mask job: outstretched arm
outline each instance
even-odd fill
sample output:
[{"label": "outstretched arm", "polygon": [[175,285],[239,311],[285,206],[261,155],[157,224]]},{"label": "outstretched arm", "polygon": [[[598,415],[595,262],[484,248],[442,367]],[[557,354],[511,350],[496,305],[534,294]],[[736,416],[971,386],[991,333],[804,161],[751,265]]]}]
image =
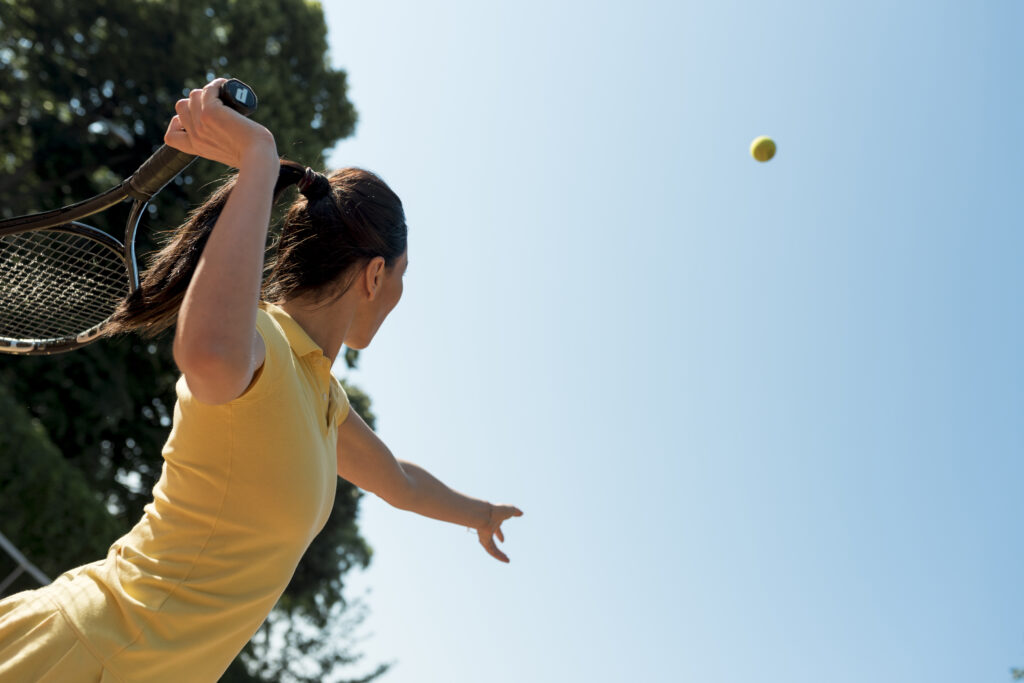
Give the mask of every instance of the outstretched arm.
[{"label": "outstretched arm", "polygon": [[432,518],[475,529],[484,548],[497,559],[508,563],[508,557],[496,547],[494,536],[504,542],[501,525],[507,518],[524,514],[513,506],[492,504],[454,491],[416,464],[398,460],[355,411],[351,411],[345,421],[339,426],[337,455],[338,475],[359,487],[376,494],[394,507]]}]

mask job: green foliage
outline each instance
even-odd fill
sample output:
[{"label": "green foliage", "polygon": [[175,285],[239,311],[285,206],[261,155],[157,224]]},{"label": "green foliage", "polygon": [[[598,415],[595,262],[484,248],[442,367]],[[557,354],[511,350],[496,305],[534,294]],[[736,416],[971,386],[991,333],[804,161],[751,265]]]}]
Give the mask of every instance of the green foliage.
[{"label": "green foliage", "polygon": [[174,386],[178,376],[171,357],[168,337],[149,343],[132,337],[100,342],[68,354],[43,357],[0,356],[0,380],[27,409],[46,426],[46,431],[67,461],[86,477],[95,490],[103,492],[104,501],[116,512],[121,525],[129,525],[138,520],[162,469],[161,448],[167,436],[175,399]]},{"label": "green foliage", "polygon": [[[317,626],[306,620],[283,615],[279,612],[273,613],[252,643],[254,653],[259,663],[251,668],[261,680],[295,683],[322,683],[329,671],[320,664],[323,660],[321,653],[334,648],[337,641],[360,624],[365,616],[365,607],[360,603],[353,603],[346,606],[336,605],[329,610],[329,618],[325,626]],[[363,683],[373,680],[389,669],[390,664],[382,664],[366,676],[354,679],[347,679],[344,683]],[[347,648],[335,653],[340,664],[351,665],[361,660],[361,655],[351,653]],[[235,678],[235,672],[231,670],[220,680],[224,683],[249,680],[244,678]],[[309,664],[300,670],[291,663],[300,656]],[[283,643],[284,647],[272,647],[270,643]]]},{"label": "green foliage", "polygon": [[[0,521],[0,532],[12,540],[33,564],[52,579],[70,567],[93,561],[105,556],[108,545],[128,529],[107,512],[100,497],[79,470],[65,461],[58,450],[48,439],[42,424],[17,403],[6,388],[0,383]],[[39,586],[26,573],[6,590],[7,594]],[[2,564],[3,576],[14,569],[13,565]],[[51,539],[60,539],[60,543],[52,544]]]},{"label": "green foliage", "polygon": [[[254,118],[274,133],[280,155],[319,169],[326,150],[355,129],[356,112],[347,98],[346,73],[331,68],[327,56],[326,27],[319,3],[300,0],[115,0],[30,2],[26,0],[0,0],[0,218],[49,209],[85,199],[128,176],[160,145],[176,100],[217,76],[241,78],[255,89],[261,101]],[[52,574],[101,557],[112,540],[138,520],[162,468],[161,450],[171,423],[178,374],[171,355],[170,334],[149,341],[132,336],[102,341],[72,353],[43,357],[0,356],[0,386],[10,393],[0,410],[0,513],[5,533],[45,571]],[[360,491],[339,479],[334,513],[300,564],[270,623],[292,630],[285,656],[249,646],[224,680],[302,680],[296,653],[307,652],[326,673],[357,658],[339,645],[339,625],[356,623],[341,612],[350,606],[342,597],[344,572],[353,567],[366,567],[372,555],[356,524]],[[227,169],[200,159],[156,197],[138,231],[141,261],[206,195]],[[123,236],[126,206],[85,220],[118,237]],[[348,386],[354,407],[373,425],[367,396]],[[332,648],[307,627],[332,631]],[[72,508],[81,519],[69,523]],[[357,357],[345,354],[351,368]]]},{"label": "green foliage", "polygon": [[[255,117],[275,134],[280,153],[319,168],[325,150],[354,129],[355,112],[346,98],[345,73],[329,69],[326,59],[326,29],[319,5],[298,0],[233,1],[217,0],[192,4],[166,1],[106,0],[89,3],[62,1],[45,4],[5,0],[0,8],[0,121],[16,125],[0,125],[0,158],[7,172],[0,179],[0,215],[14,215],[61,206],[90,196],[131,173],[161,142],[176,99],[215,75],[239,77],[253,85],[262,101]],[[31,412],[44,421],[51,437],[64,454],[72,454],[129,520],[137,518],[146,499],[119,480],[119,472],[139,472],[146,493],[159,472],[146,470],[141,454],[158,451],[166,432],[176,376],[170,354],[170,337],[164,336],[151,346],[134,340],[107,340],[84,351],[44,359],[0,358],[0,380],[13,383],[16,396],[32,397]],[[201,159],[159,194],[139,233],[142,258],[156,244],[150,235],[176,227],[226,169]],[[87,220],[120,237],[127,211],[113,210]],[[79,411],[64,410],[65,392],[77,385],[86,396]],[[101,398],[92,379],[108,372]],[[141,397],[133,384],[149,395]]]}]

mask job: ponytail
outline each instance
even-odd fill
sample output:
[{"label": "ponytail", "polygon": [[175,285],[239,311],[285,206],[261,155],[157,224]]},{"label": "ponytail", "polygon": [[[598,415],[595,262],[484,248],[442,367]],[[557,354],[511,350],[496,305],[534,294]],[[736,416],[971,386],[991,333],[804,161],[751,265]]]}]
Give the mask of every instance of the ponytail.
[{"label": "ponytail", "polygon": [[[207,241],[236,183],[237,174],[231,174],[205,202],[190,213],[184,224],[175,230],[172,239],[155,253],[136,290],[123,300],[107,324],[104,334],[111,335],[136,331],[147,337],[152,337],[175,324],[181,304]],[[275,204],[286,188],[303,180],[306,168],[294,162],[281,160],[279,175],[273,191]]]},{"label": "ponytail", "polygon": [[[407,230],[402,202],[379,176],[359,168],[343,168],[327,177],[292,161],[282,160],[273,198],[275,204],[288,186],[298,185],[301,196],[294,201],[284,216],[279,238],[271,247],[274,256],[265,260],[262,300],[278,303],[300,296],[327,297],[342,295],[347,288],[346,273],[354,277],[353,268],[380,255],[390,269],[406,250]],[[207,241],[237,180],[232,175],[177,229],[169,242],[155,253],[137,289],[122,302],[103,331],[108,335],[136,331],[149,338],[174,325],[182,302]]]}]

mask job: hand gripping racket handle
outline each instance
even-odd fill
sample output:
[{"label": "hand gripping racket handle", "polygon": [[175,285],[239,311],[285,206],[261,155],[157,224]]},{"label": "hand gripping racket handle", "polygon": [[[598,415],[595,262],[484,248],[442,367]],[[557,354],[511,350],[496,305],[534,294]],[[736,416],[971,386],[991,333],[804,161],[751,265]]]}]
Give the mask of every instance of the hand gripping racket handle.
[{"label": "hand gripping racket handle", "polygon": [[[198,157],[188,154],[163,144],[157,151],[138,168],[126,182],[128,189],[128,195],[147,202]],[[236,79],[230,79],[222,85],[219,97],[226,105],[247,117],[257,109],[258,101],[253,90],[246,84]]]}]

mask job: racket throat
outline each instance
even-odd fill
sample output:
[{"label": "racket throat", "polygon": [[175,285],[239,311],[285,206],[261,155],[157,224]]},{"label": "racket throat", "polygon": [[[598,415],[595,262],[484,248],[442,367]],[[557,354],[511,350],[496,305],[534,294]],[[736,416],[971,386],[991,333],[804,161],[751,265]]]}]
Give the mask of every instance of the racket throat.
[{"label": "racket throat", "polygon": [[132,294],[139,288],[140,282],[135,244],[135,235],[142,216],[148,205],[148,201],[136,199],[133,203],[132,208],[127,221],[125,239],[125,259],[128,275],[130,291]]}]

